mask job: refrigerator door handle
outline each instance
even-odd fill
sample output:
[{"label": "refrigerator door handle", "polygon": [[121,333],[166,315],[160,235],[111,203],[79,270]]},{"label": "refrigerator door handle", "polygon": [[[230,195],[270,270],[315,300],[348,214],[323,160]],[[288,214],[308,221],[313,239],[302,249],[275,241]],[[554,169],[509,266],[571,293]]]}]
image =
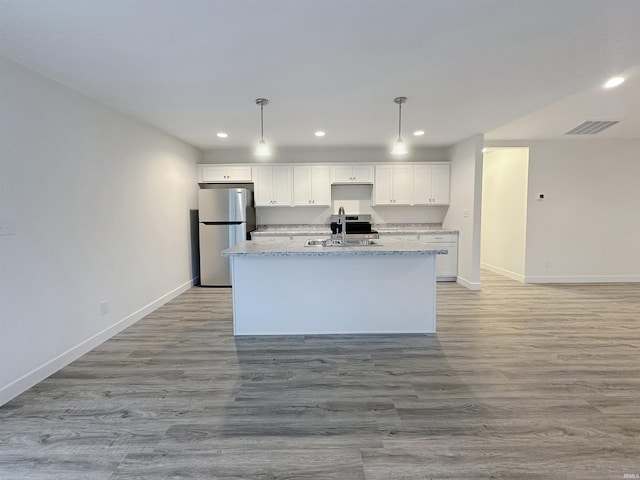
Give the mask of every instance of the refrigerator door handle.
[{"label": "refrigerator door handle", "polygon": [[246,190],[242,189],[231,190],[230,194],[232,197],[230,200],[230,207],[231,211],[229,220],[236,221],[246,222]]},{"label": "refrigerator door handle", "polygon": [[208,222],[204,221],[206,222],[200,222],[200,224],[205,225],[239,225],[245,222],[235,221],[213,222]]}]

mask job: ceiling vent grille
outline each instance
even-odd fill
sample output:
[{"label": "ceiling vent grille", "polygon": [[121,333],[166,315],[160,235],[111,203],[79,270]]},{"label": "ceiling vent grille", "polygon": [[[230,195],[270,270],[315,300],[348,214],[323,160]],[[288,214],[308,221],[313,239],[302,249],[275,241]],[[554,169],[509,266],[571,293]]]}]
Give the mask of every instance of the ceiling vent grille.
[{"label": "ceiling vent grille", "polygon": [[566,132],[565,135],[592,135],[597,134],[610,127],[620,122],[618,121],[586,121],[581,124]]}]

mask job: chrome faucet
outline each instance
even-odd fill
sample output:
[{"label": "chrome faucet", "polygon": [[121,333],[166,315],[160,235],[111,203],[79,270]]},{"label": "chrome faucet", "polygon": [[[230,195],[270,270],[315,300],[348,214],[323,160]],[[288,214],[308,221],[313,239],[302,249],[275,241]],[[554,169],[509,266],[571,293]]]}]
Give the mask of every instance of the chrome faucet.
[{"label": "chrome faucet", "polygon": [[346,215],[343,206],[340,206],[338,212],[338,219],[337,224],[342,226],[341,227],[341,238],[342,244],[346,244]]}]

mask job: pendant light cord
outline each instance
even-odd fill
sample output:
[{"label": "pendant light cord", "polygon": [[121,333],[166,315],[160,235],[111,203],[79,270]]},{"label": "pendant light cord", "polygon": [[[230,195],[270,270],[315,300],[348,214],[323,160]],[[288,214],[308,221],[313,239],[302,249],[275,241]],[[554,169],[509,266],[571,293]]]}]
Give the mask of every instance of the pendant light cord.
[{"label": "pendant light cord", "polygon": [[260,105],[261,111],[261,141],[264,141],[263,130],[264,132],[263,119],[263,109],[264,105],[262,104]]},{"label": "pendant light cord", "polygon": [[399,130],[398,139],[401,139],[401,115],[402,103],[399,103]]}]

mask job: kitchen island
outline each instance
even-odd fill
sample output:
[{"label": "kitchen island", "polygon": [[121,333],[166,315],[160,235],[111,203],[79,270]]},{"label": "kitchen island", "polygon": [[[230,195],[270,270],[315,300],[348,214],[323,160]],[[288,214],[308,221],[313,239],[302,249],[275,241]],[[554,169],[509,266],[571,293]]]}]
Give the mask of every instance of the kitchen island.
[{"label": "kitchen island", "polygon": [[435,255],[447,253],[417,240],[390,240],[367,246],[309,247],[301,240],[275,240],[260,242],[245,242],[222,252],[231,259],[234,335],[274,335],[384,333],[434,333],[436,328],[435,307],[436,296]]}]

